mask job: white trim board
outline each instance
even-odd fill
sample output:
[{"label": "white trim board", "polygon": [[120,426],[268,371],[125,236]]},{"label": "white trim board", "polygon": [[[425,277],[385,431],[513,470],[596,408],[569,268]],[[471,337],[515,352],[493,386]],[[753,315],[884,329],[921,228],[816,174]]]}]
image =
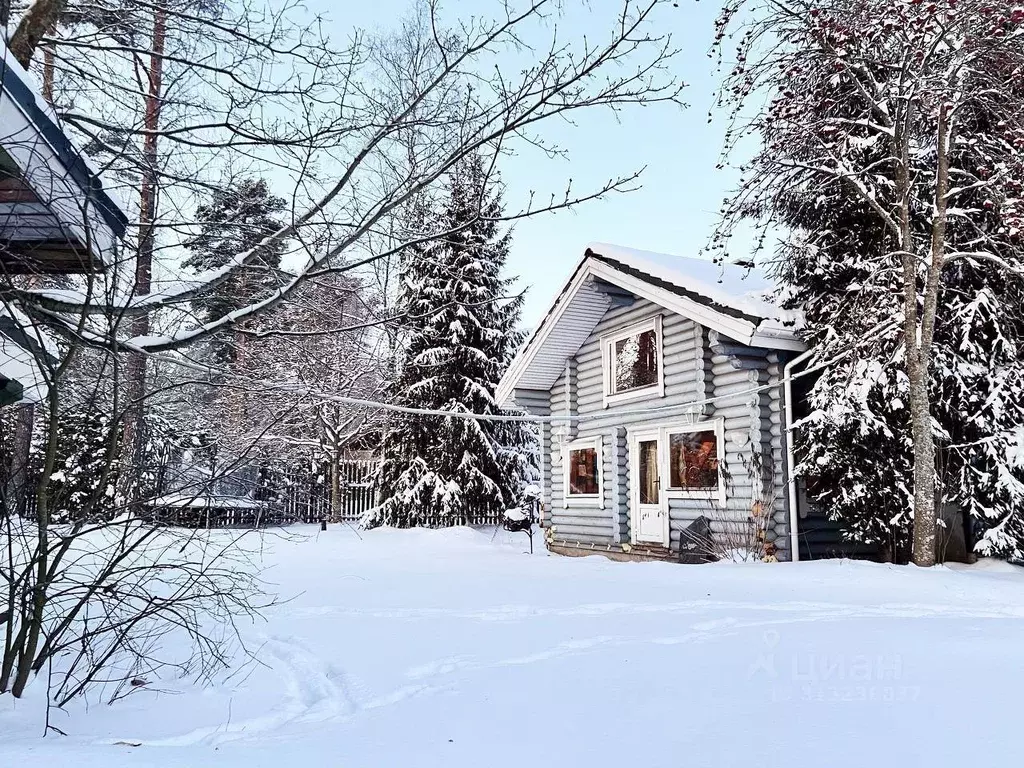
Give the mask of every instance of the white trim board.
[{"label": "white trim board", "polygon": [[[664,436],[658,427],[647,426],[630,430],[627,442],[629,454],[627,472],[629,486],[628,509],[630,536],[630,543],[634,545],[646,543],[670,547],[671,537],[670,514],[667,495],[664,486],[664,474],[666,469]],[[641,512],[639,479],[640,465],[639,443],[646,440],[654,440],[657,445],[656,463],[658,474],[658,489],[657,503],[646,506],[657,506],[661,525],[660,540],[640,538],[641,521],[638,517]]]},{"label": "white trim board", "polygon": [[[664,481],[663,488],[668,498],[717,500],[723,506],[726,502],[727,491],[721,466],[725,459],[725,418],[720,417],[711,419],[684,422],[680,421],[672,422],[660,426],[661,438],[664,442],[663,459]],[[670,487],[671,469],[669,465],[670,451],[669,437],[673,434],[690,434],[704,431],[714,431],[716,438],[716,450],[719,467],[717,488],[674,488]]]}]

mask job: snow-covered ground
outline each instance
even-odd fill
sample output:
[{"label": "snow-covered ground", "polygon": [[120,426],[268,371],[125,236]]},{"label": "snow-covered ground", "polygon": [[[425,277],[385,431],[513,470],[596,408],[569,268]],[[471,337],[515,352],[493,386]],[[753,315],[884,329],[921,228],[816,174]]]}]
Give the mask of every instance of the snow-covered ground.
[{"label": "snow-covered ground", "polygon": [[1015,762],[1024,674],[1024,571],[997,563],[961,570],[899,568],[839,561],[784,565],[682,566],[658,563],[613,563],[599,557],[571,558],[524,554],[526,537],[467,530],[354,532],[338,526],[324,534],[302,528],[303,538],[264,538],[264,576],[284,601],[243,634],[262,662],[233,669],[215,684],[204,688],[181,680],[161,680],[112,705],[94,702],[51,717],[68,736],[40,738],[39,685],[33,700],[0,703],[0,764],[16,766],[247,766],[626,766],[742,766],[983,765]]}]

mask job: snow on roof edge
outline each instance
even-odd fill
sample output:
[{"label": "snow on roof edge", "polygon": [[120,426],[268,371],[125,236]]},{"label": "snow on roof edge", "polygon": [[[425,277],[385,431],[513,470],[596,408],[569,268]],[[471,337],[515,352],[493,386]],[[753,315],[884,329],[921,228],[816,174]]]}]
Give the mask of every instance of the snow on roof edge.
[{"label": "snow on roof edge", "polygon": [[590,258],[603,257],[707,299],[712,303],[762,321],[754,324],[762,340],[777,339],[791,343],[802,322],[802,312],[783,309],[766,297],[779,287],[761,270],[732,265],[718,265],[711,261],[663,254],[594,241],[585,246],[583,254],[553,297],[546,311],[530,331],[498,385],[498,395],[501,402],[509,402],[517,382],[522,377],[525,360],[535,353],[535,346],[580,272]]},{"label": "snow on roof edge", "polygon": [[793,321],[792,313],[779,307],[768,296],[779,289],[763,270],[747,268],[731,264],[717,264],[709,260],[659,253],[599,242],[590,242],[586,250],[619,262],[639,271],[701,296],[713,302],[745,314],[764,319]]},{"label": "snow on roof edge", "polygon": [[[68,136],[55,110],[41,95],[41,90],[35,76],[21,65],[8,48],[4,37],[0,34],[0,65],[17,80],[32,99],[32,107],[38,110],[44,121],[49,121],[63,137],[67,147],[54,146],[48,137],[43,137],[74,179],[75,175],[74,163],[79,162],[96,183],[98,188],[92,190],[99,198],[97,208],[110,227],[121,237],[129,222],[126,205],[120,194],[104,183],[103,174],[93,161]],[[4,77],[3,85],[17,105],[19,100]],[[31,106],[26,104],[19,107],[24,113]],[[43,127],[36,125],[37,130],[43,132]],[[27,115],[30,122],[34,122],[31,116]]]}]

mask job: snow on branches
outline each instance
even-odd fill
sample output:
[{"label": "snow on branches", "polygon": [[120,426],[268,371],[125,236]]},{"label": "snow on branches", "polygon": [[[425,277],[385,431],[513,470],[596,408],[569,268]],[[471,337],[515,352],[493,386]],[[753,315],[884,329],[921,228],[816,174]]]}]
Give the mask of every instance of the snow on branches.
[{"label": "snow on branches", "polygon": [[736,195],[727,201],[715,246],[724,249],[739,222],[757,220],[763,237],[781,227],[787,232],[775,266],[808,318],[806,333],[821,360],[855,344],[859,353],[823,372],[810,393],[812,415],[801,427],[803,473],[820,478],[818,497],[854,538],[884,546],[892,556],[930,565],[937,556],[937,519],[952,505],[969,515],[982,534],[977,551],[1020,555],[1024,546],[1024,477],[1009,465],[1009,441],[1024,417],[1024,321],[1020,318],[1024,253],[1021,240],[1024,116],[1024,7],[981,0],[728,0],[719,20],[715,47],[726,71],[719,102],[731,114],[727,148],[735,153],[746,136],[759,140]]},{"label": "snow on branches", "polygon": [[[462,162],[450,179],[447,197],[438,206],[422,200],[411,212],[409,224],[412,229],[457,232],[404,253],[401,305],[405,315],[405,339],[390,397],[398,404],[430,410],[491,415],[503,413],[495,398],[497,384],[523,338],[517,328],[523,297],[510,295],[511,281],[501,276],[511,237],[500,232],[495,221],[501,214],[500,197],[480,156]],[[464,524],[483,515],[496,517],[519,502],[528,473],[534,438],[527,425],[473,419],[402,415],[391,418],[382,445],[382,464],[377,483],[381,504],[364,519],[364,525],[433,526]]]},{"label": "snow on branches", "polygon": [[[169,317],[167,333],[150,333],[123,326],[99,331],[95,340],[128,352],[155,353],[180,348],[231,329],[291,298],[304,283],[334,271],[350,271],[393,255],[413,242],[380,252],[376,239],[413,198],[438,187],[459,162],[475,154],[503,155],[520,139],[553,154],[559,151],[543,134],[542,122],[569,117],[581,110],[636,104],[681,104],[682,84],[670,67],[677,51],[659,24],[659,13],[672,7],[669,0],[619,0],[608,19],[609,32],[600,44],[562,39],[560,27],[545,22],[559,10],[556,0],[536,0],[499,6],[494,18],[474,17],[450,22],[436,3],[422,0],[391,31],[354,31],[346,45],[320,40],[309,43],[316,55],[291,52],[291,40],[263,40],[260,59],[231,59],[227,70],[206,62],[223,54],[202,49],[189,64],[195,92],[205,94],[214,84],[224,104],[210,116],[193,103],[179,122],[145,130],[77,113],[63,116],[105,149],[115,170],[137,153],[114,145],[117,137],[145,138],[155,133],[174,150],[161,159],[185,158],[183,164],[160,169],[161,179],[170,184],[209,164],[222,172],[244,168],[245,175],[274,177],[276,193],[288,196],[287,214],[279,227],[192,280],[173,282],[128,296],[112,288],[74,295],[20,289],[9,292],[33,314],[73,335],[81,315],[146,316],[160,311]],[[265,296],[255,291],[234,309],[196,322],[188,310],[289,242],[300,244],[304,264]],[[632,187],[638,173],[626,172],[590,189],[527,198],[519,208],[503,215],[507,221],[566,208]],[[190,196],[176,199],[159,225],[157,249],[174,252],[191,227],[196,198],[212,181],[204,177],[188,185]],[[95,40],[61,39],[60,46],[93,53]],[[502,63],[526,50],[531,54],[514,74]],[[252,71],[285,78],[280,83],[251,82]],[[142,54],[135,46],[117,44],[113,53],[131,56]],[[261,104],[260,86],[275,96],[272,109]],[[194,163],[192,150],[181,144],[202,146],[203,158]],[[244,95],[244,109],[237,109],[231,96],[237,91]],[[190,14],[176,7],[170,18],[177,23]],[[198,45],[208,36],[198,33],[186,37]],[[138,159],[125,169],[140,172]],[[290,129],[279,136],[273,129],[283,125]],[[161,114],[177,102],[168,98]]]}]

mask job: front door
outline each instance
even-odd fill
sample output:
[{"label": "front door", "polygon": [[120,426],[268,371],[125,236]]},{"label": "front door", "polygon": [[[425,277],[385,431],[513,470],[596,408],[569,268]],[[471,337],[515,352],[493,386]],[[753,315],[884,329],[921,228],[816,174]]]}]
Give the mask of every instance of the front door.
[{"label": "front door", "polygon": [[668,511],[662,491],[659,436],[657,432],[634,434],[630,440],[631,468],[630,472],[631,500],[631,539],[635,542],[655,543],[665,546],[669,545]]}]

